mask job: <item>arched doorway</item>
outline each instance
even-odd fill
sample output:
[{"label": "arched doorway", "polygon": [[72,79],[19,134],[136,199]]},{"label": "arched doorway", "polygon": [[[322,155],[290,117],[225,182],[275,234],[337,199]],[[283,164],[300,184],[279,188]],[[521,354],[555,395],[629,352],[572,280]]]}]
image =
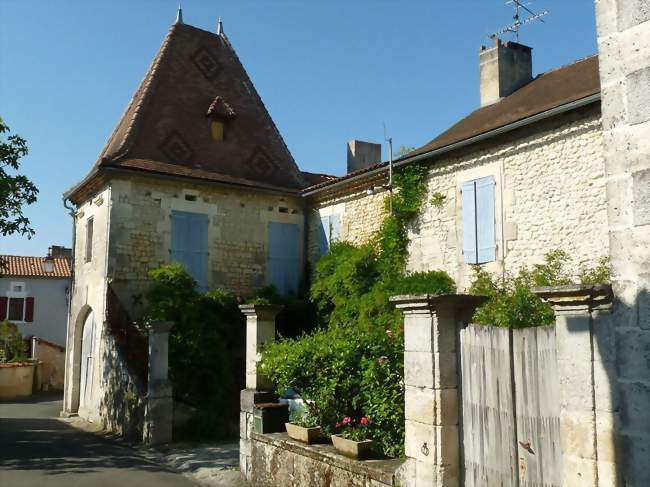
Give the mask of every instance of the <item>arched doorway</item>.
[{"label": "arched doorway", "polygon": [[79,409],[87,409],[92,407],[93,383],[94,372],[93,372],[95,324],[93,311],[91,309],[84,321],[82,329],[81,354],[79,392]]}]

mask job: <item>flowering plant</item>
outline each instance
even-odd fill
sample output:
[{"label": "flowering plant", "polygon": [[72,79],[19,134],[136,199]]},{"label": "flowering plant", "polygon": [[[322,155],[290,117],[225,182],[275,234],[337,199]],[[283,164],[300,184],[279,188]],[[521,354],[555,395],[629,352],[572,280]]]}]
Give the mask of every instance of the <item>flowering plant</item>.
[{"label": "flowering plant", "polygon": [[361,417],[358,422],[346,415],[341,421],[336,423],[335,425],[341,437],[354,441],[363,441],[371,438],[369,427],[370,423],[369,419],[365,416]]}]

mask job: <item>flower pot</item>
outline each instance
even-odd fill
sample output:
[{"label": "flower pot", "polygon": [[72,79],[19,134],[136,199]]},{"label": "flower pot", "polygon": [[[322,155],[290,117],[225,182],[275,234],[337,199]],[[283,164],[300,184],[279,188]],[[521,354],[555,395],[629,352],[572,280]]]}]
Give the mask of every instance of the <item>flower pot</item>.
[{"label": "flower pot", "polygon": [[317,438],[320,437],[321,431],[321,427],[319,426],[309,428],[300,426],[287,422],[285,425],[288,434],[290,438],[309,444],[314,443]]},{"label": "flower pot", "polygon": [[365,459],[370,457],[372,452],[373,440],[356,441],[344,438],[338,435],[332,435],[332,441],[334,446],[337,451],[347,457],[360,460],[361,459]]}]

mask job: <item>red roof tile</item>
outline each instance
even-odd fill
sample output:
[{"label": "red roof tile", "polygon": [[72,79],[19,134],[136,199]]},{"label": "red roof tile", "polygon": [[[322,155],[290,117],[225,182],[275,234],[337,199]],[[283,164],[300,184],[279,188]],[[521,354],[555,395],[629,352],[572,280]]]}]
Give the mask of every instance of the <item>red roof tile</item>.
[{"label": "red roof tile", "polygon": [[45,272],[43,265],[45,260],[45,257],[16,256],[9,255],[0,255],[0,277],[29,277],[52,278],[71,278],[70,264],[67,258],[53,258],[54,267],[53,271],[49,273]]}]

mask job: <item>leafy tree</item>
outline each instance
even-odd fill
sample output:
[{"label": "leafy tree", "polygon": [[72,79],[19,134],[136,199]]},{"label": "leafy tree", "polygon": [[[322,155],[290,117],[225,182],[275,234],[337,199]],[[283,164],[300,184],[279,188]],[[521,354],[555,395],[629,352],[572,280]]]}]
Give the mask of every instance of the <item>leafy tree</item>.
[{"label": "leafy tree", "polygon": [[415,150],[415,147],[401,145],[393,154],[394,159],[395,158],[399,158],[404,156]]},{"label": "leafy tree", "polygon": [[17,173],[20,166],[20,159],[28,153],[27,143],[23,138],[15,134],[9,135],[10,129],[0,117],[0,233],[4,236],[15,234],[25,235],[29,238],[34,235],[34,231],[31,227],[29,220],[23,213],[23,206],[32,204],[36,202],[38,190],[34,184],[25,176]]}]

